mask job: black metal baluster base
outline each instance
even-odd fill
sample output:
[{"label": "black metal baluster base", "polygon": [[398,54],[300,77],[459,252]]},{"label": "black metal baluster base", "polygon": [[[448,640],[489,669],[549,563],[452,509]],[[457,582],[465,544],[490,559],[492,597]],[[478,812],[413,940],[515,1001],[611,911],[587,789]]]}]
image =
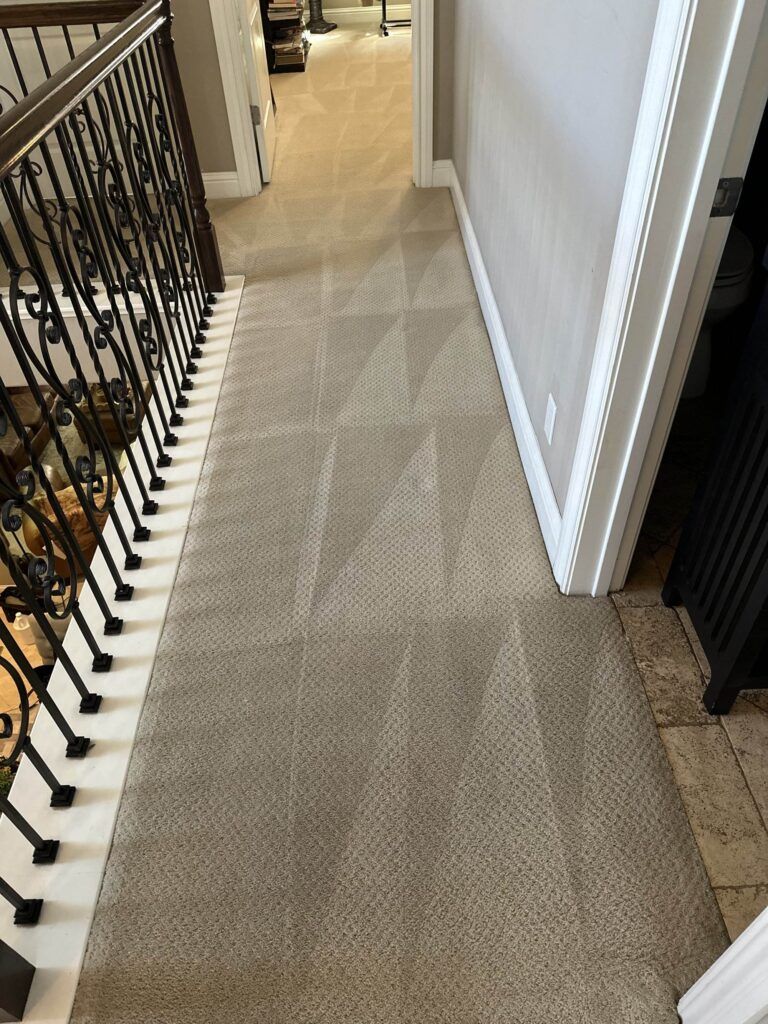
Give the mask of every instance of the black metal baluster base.
[{"label": "black metal baluster base", "polygon": [[59,840],[50,839],[45,841],[42,845],[34,850],[32,859],[34,865],[42,865],[54,863],[57,857],[60,846]]},{"label": "black metal baluster base", "polygon": [[[32,926],[37,924],[40,918],[43,905],[43,899],[32,899],[28,900],[24,900],[22,905],[15,910],[14,917],[14,924],[21,926]],[[2,975],[2,970],[0,970],[0,978]]]},{"label": "black metal baluster base", "polygon": [[85,697],[80,701],[79,710],[81,714],[95,714],[99,711],[102,701],[102,695],[94,693],[90,693],[87,697]]},{"label": "black metal baluster base", "polygon": [[87,737],[79,736],[67,744],[66,751],[66,758],[71,759],[80,759],[85,757],[90,747],[90,739]]},{"label": "black metal baluster base", "polygon": [[53,808],[68,808],[72,806],[76,792],[76,787],[69,785],[62,785],[56,791],[52,792],[49,805]]}]

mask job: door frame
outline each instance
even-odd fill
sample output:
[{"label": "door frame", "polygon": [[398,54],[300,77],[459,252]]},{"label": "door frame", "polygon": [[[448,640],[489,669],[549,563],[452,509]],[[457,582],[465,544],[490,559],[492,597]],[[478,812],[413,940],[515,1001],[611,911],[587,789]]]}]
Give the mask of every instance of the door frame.
[{"label": "door frame", "polygon": [[761,73],[752,64],[766,14],[766,0],[660,0],[659,9],[619,221],[601,322],[554,565],[556,580],[565,594],[606,594],[620,575],[629,543],[623,546],[632,511],[647,503],[656,473],[648,470],[649,445],[668,431],[709,293],[701,289],[698,310],[689,310],[686,333],[680,331],[695,279],[714,281],[721,247],[705,244],[712,202],[729,150],[749,75]]},{"label": "door frame", "polygon": [[[210,8],[235,159],[239,196],[258,195],[262,188],[257,149],[252,128],[246,75],[238,73],[242,63],[240,47],[237,0],[208,0]],[[431,187],[433,183],[434,33],[434,0],[412,0],[412,79],[413,101],[413,182],[419,187]],[[375,19],[375,8],[371,8],[371,17]]]},{"label": "door frame", "polygon": [[418,187],[428,188],[433,186],[434,148],[433,140],[434,126],[434,45],[435,41],[434,0],[412,0],[411,8],[412,28],[412,77],[413,99],[413,182]]},{"label": "door frame", "polygon": [[678,1008],[682,1024],[762,1024],[768,1014],[768,973],[764,968],[768,958],[768,910],[766,910],[744,931],[706,973],[681,999]]},{"label": "door frame", "polygon": [[262,189],[261,172],[251,116],[247,76],[244,65],[240,33],[240,18],[237,0],[209,0],[209,4],[220,68],[236,168],[238,196],[243,197],[258,195]]}]

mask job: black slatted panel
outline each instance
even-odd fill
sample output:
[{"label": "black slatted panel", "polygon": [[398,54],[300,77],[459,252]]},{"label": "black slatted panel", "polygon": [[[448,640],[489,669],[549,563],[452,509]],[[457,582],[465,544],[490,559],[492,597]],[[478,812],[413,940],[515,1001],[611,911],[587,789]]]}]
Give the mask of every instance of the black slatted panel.
[{"label": "black slatted panel", "polygon": [[712,679],[703,699],[711,713],[727,713],[741,689],[768,687],[768,291],[760,306],[710,470],[699,491],[683,535],[663,594],[666,604],[685,604],[712,668]]}]

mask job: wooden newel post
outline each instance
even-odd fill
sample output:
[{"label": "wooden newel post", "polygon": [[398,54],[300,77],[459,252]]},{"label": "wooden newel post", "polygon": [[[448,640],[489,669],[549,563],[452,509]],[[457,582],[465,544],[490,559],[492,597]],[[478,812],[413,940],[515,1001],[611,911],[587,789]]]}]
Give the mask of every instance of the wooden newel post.
[{"label": "wooden newel post", "polygon": [[23,1016],[35,971],[31,964],[0,940],[0,1022],[20,1022]]},{"label": "wooden newel post", "polygon": [[225,287],[223,269],[215,229],[207,209],[204,186],[187,106],[175,53],[172,32],[172,14],[169,0],[164,0],[165,23],[159,32],[159,50],[162,69],[172,109],[172,113],[176,120],[181,148],[186,167],[194,220],[194,228],[205,288],[210,292],[223,292]]}]

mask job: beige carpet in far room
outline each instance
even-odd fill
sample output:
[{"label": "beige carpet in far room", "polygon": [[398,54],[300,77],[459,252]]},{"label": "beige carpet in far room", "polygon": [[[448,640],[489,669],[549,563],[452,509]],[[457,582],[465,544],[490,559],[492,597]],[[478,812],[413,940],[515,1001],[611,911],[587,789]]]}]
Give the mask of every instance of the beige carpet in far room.
[{"label": "beige carpet in far room", "polygon": [[314,43],[307,72],[275,79],[281,135],[274,181],[260,198],[212,204],[228,272],[248,275],[245,296],[183,557],[135,752],[72,1019],[82,1024],[674,1024],[676,1000],[726,947],[725,933],[615,612],[609,601],[561,598],[553,581],[514,440],[449,194],[411,186],[409,38],[345,29]]}]

